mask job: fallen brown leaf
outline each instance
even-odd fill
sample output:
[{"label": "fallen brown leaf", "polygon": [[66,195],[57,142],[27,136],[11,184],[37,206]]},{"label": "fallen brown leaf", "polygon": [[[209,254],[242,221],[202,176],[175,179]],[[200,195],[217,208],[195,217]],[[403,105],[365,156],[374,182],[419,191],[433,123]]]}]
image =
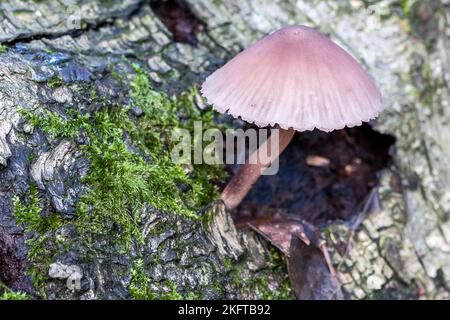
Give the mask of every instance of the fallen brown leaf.
[{"label": "fallen brown leaf", "polygon": [[339,282],[334,273],[330,269],[325,256],[320,248],[312,245],[306,245],[302,240],[293,235],[290,247],[290,255],[288,259],[288,271],[292,286],[298,299],[303,300],[340,300],[344,299]]}]

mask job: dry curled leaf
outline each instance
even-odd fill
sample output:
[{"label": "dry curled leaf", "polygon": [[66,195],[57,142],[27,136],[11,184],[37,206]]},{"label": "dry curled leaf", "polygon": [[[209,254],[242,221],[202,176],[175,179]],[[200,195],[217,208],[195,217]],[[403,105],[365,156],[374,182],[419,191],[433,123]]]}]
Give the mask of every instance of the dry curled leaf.
[{"label": "dry curled leaf", "polygon": [[339,282],[334,273],[330,268],[326,258],[321,249],[316,246],[306,244],[296,236],[293,236],[291,241],[290,250],[290,254],[288,260],[288,268],[290,280],[297,298],[301,300],[342,300],[343,296]]},{"label": "dry curled leaf", "polygon": [[290,250],[291,238],[294,235],[301,239],[304,243],[310,244],[311,241],[307,234],[310,233],[309,227],[305,231],[305,225],[299,221],[281,213],[276,213],[263,218],[257,219],[248,223],[250,227],[265,238],[275,246],[281,250],[285,255],[289,255]]},{"label": "dry curled leaf", "polygon": [[300,299],[342,299],[342,293],[332,265],[324,242],[321,238],[318,229],[311,224],[294,216],[279,212],[269,213],[245,222],[247,225],[279,249],[286,255],[290,279],[296,295]]}]

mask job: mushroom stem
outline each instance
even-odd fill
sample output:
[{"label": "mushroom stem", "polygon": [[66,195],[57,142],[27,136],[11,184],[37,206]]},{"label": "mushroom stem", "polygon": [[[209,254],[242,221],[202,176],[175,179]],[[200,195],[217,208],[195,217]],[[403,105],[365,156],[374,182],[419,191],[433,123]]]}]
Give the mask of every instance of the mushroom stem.
[{"label": "mushroom stem", "polygon": [[[264,171],[266,169],[275,161],[284,150],[292,139],[295,132],[292,128],[287,130],[279,128],[279,136],[278,152],[272,155],[271,148],[273,136],[272,134],[259,148],[259,149],[253,152],[247,160],[245,164],[243,164],[235,175],[222,192],[221,197],[226,207],[231,210],[237,207],[253,186]],[[260,163],[258,156],[258,150],[267,150],[268,158],[269,161],[263,161],[266,163]]]}]

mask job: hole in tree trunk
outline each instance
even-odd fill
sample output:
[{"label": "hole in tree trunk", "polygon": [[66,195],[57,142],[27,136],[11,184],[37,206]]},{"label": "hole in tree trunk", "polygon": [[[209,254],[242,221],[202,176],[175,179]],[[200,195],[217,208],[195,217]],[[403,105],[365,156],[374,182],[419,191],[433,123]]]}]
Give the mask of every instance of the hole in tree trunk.
[{"label": "hole in tree trunk", "polygon": [[361,205],[378,182],[378,172],[389,165],[391,161],[389,151],[396,138],[374,131],[369,125],[365,124],[359,127],[348,128],[327,133],[316,130],[296,134],[291,142],[280,158],[279,171],[277,175],[269,176],[261,176],[257,183],[236,210],[234,216],[237,226],[243,226],[249,221],[271,212],[281,211],[287,214],[294,215],[316,225],[339,219],[348,220],[358,213]]},{"label": "hole in tree trunk", "polygon": [[150,3],[152,9],[158,17],[173,35],[174,41],[189,44],[195,46],[198,42],[196,34],[204,29],[204,24],[197,18],[183,1],[175,0],[151,0]]}]

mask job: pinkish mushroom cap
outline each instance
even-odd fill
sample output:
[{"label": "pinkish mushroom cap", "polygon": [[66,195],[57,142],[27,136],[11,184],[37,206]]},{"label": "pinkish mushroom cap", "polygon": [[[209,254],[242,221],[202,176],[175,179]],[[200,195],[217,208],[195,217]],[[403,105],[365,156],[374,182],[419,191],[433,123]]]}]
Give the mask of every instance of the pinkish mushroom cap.
[{"label": "pinkish mushroom cap", "polygon": [[277,124],[284,129],[292,128],[299,131],[318,129],[326,131],[359,125],[376,117],[382,109],[381,95],[374,82],[355,59],[340,47],[314,29],[303,26],[288,26],[265,37],[240,53],[230,61],[207,78],[201,89],[203,95],[216,110],[223,113],[227,112],[236,117],[240,117],[248,122],[253,122],[260,127]]}]

